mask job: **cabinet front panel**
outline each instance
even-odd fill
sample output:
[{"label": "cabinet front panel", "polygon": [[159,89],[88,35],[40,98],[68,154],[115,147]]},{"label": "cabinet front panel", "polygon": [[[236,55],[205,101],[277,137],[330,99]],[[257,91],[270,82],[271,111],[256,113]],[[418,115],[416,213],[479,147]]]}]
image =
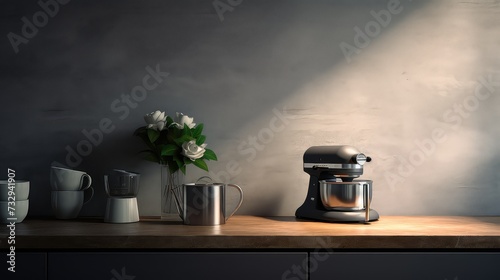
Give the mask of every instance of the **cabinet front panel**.
[{"label": "cabinet front panel", "polygon": [[169,253],[134,253],[130,252],[118,253],[92,253],[83,252],[79,253],[48,253],[48,270],[49,280],[86,279],[105,279],[114,280],[126,279],[130,280],[135,279],[169,280],[174,279],[240,279],[244,280],[267,279],[281,279],[285,272],[291,269],[294,264],[306,264],[307,253]]},{"label": "cabinet front panel", "polygon": [[344,280],[355,279],[403,279],[408,280],[412,279],[419,280],[425,279],[430,280],[434,279],[439,280],[450,280],[473,279],[477,280],[488,279],[500,279],[500,253],[379,253],[340,253],[311,253],[309,266],[312,280],[340,279]]},{"label": "cabinet front panel", "polygon": [[[2,268],[0,274],[0,279],[18,280],[46,280],[47,271],[46,268],[46,263],[47,253],[41,253],[15,252],[13,259],[12,254],[7,251],[1,251],[1,258]],[[8,268],[12,267],[11,264],[15,264],[14,268],[15,272],[8,270]],[[8,256],[9,253],[12,256]]]}]

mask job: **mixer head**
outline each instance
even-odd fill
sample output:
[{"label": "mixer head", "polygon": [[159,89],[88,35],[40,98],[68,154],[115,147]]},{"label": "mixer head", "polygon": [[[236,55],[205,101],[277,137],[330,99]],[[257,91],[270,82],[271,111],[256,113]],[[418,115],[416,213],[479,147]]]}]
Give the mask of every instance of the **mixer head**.
[{"label": "mixer head", "polygon": [[355,148],[351,146],[343,145],[339,145],[337,146],[313,146],[306,150],[303,157],[304,167],[303,165],[304,171],[312,176],[316,177],[320,180],[335,180],[336,178],[340,178],[344,181],[351,181],[355,178],[363,174],[363,166],[366,162],[370,162],[371,158],[366,156]]}]

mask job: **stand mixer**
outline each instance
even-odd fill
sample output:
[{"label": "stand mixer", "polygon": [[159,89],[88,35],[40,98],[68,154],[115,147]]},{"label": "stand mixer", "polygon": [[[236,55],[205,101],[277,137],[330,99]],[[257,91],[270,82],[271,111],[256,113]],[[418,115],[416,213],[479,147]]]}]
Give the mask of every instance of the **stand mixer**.
[{"label": "stand mixer", "polygon": [[114,169],[110,175],[104,175],[105,190],[108,195],[104,222],[113,223],[130,223],[139,221],[139,217],[137,201],[136,197],[138,192],[140,174],[130,172],[118,169]]},{"label": "stand mixer", "polygon": [[379,215],[375,210],[370,209],[370,205],[372,196],[372,181],[368,180],[353,180],[363,174],[363,166],[366,162],[370,162],[371,158],[366,156],[355,148],[351,146],[342,145],[340,146],[313,146],[306,150],[303,157],[303,170],[310,175],[309,186],[306,199],[302,205],[296,210],[295,217],[301,218],[325,221],[330,222],[364,222],[375,221],[379,219]]}]

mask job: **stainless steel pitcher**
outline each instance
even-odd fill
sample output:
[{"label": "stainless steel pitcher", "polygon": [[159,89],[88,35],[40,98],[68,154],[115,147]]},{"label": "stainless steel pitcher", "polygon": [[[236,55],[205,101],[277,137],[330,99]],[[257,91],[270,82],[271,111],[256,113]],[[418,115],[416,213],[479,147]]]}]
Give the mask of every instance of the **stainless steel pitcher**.
[{"label": "stainless steel pitcher", "polygon": [[[183,184],[183,198],[179,198],[176,193],[172,191],[175,198],[178,211],[181,218],[186,225],[201,225],[205,226],[225,224],[226,221],[238,210],[242,203],[243,199],[243,194],[242,190],[238,185],[232,184],[215,183],[205,184],[191,183],[193,184]],[[240,197],[239,201],[235,209],[227,217],[225,208],[226,204],[226,198],[225,193],[226,186],[232,187],[238,190]]]}]

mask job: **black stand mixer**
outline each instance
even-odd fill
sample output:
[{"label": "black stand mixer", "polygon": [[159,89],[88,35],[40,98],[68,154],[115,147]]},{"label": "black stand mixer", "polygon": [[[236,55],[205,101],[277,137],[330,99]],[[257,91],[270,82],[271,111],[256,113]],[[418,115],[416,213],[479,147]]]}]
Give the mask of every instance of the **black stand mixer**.
[{"label": "black stand mixer", "polygon": [[370,209],[370,205],[372,196],[372,180],[353,180],[363,174],[363,166],[366,162],[370,162],[371,158],[366,156],[353,147],[344,145],[342,146],[313,146],[306,150],[303,157],[304,166],[303,164],[304,171],[310,175],[309,186],[306,199],[302,205],[296,211],[295,216],[298,218],[311,219],[332,222],[364,222],[375,221],[379,219],[379,215],[375,210]]}]

